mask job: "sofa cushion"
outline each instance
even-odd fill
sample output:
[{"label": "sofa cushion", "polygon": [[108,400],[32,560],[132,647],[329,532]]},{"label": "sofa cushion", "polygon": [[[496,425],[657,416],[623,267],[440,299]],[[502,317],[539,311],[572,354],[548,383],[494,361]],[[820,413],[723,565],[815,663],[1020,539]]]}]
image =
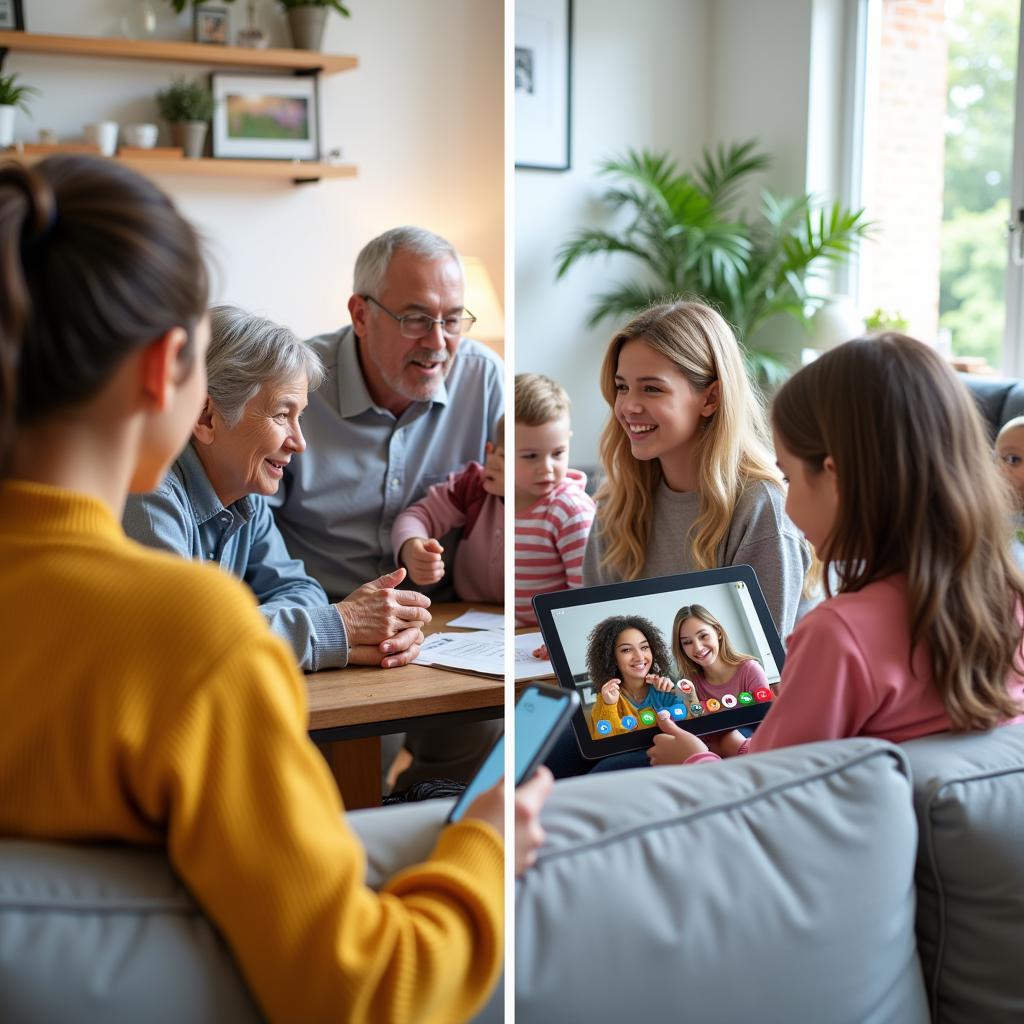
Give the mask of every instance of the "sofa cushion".
[{"label": "sofa cushion", "polygon": [[971,392],[988,426],[990,435],[994,438],[1001,426],[1014,417],[1024,415],[1024,384],[1018,379],[1000,379],[968,374],[959,374]]},{"label": "sofa cushion", "polygon": [[915,800],[921,836],[917,875],[919,948],[935,1021],[945,1024],[993,1024],[1024,1020],[1024,725],[1014,725],[979,735],[941,735],[908,742],[903,746],[912,766]]},{"label": "sofa cushion", "polygon": [[31,1022],[70,1021],[103,1024],[155,1024],[253,1022],[262,1020],[225,944],[169,867],[162,851],[110,846],[77,846],[14,840],[0,841],[0,1020]]},{"label": "sofa cushion", "polygon": [[857,739],[819,743],[707,765],[607,773],[559,782],[545,808],[543,821],[548,837],[537,863],[518,884],[516,915],[516,1011],[521,1021],[679,1020],[901,1024],[925,1024],[929,1014],[915,945],[913,878],[917,835],[906,763],[898,749],[882,741]]}]

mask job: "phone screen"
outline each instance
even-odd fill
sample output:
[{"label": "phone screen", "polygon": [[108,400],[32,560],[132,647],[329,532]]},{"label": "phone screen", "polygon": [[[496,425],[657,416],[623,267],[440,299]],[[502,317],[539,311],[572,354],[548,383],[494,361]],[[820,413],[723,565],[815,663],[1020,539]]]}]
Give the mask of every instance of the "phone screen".
[{"label": "phone screen", "polygon": [[[560,725],[571,711],[576,701],[575,693],[531,686],[522,693],[515,707],[515,774],[516,786],[523,782],[545,753]],[[498,739],[454,807],[448,821],[458,821],[469,805],[478,795],[497,783],[504,773],[504,734]]]},{"label": "phone screen", "polygon": [[515,711],[515,768],[516,786],[525,781],[526,776],[536,765],[539,759],[538,754],[542,752],[569,709],[572,696],[569,691],[556,692],[530,687],[525,690],[517,703]]},{"label": "phone screen", "polygon": [[459,798],[448,820],[453,822],[460,820],[467,808],[477,796],[497,783],[504,773],[504,735],[502,734],[497,740],[480,767]]}]

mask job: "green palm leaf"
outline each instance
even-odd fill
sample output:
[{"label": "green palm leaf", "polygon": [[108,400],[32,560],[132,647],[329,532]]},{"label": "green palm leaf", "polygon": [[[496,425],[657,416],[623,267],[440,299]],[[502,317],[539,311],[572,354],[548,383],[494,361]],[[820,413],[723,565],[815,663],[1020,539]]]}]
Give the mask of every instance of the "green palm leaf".
[{"label": "green palm leaf", "polygon": [[[609,317],[625,317],[651,303],[686,294],[698,296],[721,311],[735,327],[740,338],[747,339],[769,318],[784,313],[803,323],[820,300],[808,287],[808,281],[848,259],[871,230],[862,210],[850,210],[837,203],[819,204],[809,195],[781,197],[765,191],[756,217],[751,221],[729,212],[753,176],[769,166],[770,161],[753,140],[706,150],[693,173],[681,172],[669,154],[631,150],[602,162],[598,173],[611,181],[602,198],[608,209],[629,214],[626,226],[614,232],[590,228],[574,233],[556,253],[556,278],[561,279],[577,261],[599,255],[623,254],[639,265],[642,276],[596,296],[589,323],[593,325]],[[778,380],[786,368],[776,355],[747,346],[748,367],[768,384]]]}]

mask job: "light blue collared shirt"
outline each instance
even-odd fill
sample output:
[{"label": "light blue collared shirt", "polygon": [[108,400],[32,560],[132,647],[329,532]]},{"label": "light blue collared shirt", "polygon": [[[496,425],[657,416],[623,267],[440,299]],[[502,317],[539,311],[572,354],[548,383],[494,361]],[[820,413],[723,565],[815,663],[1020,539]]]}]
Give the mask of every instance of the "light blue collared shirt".
[{"label": "light blue collared shirt", "polygon": [[[309,447],[301,458],[290,461],[279,493],[270,502],[289,550],[302,559],[308,572],[318,579],[332,600],[341,600],[360,586],[397,567],[390,541],[392,523],[401,511],[424,496],[428,488],[471,461],[483,462],[485,442],[493,437],[503,410],[503,370],[501,360],[482,344],[465,338],[459,345],[446,381],[430,401],[414,402],[398,416],[374,404],[362,374],[354,331],[350,327],[310,340],[327,370],[325,382],[311,396],[301,424]],[[435,599],[446,598],[444,582],[439,591],[430,591]]]},{"label": "light blue collared shirt", "polygon": [[305,572],[302,562],[291,557],[263,495],[250,495],[225,507],[219,499],[191,442],[153,493],[129,495],[123,519],[125,533],[144,545],[215,564],[242,580],[251,588],[272,630],[291,646],[303,670],[311,671],[347,665],[348,643],[338,608],[329,603],[323,588]]}]

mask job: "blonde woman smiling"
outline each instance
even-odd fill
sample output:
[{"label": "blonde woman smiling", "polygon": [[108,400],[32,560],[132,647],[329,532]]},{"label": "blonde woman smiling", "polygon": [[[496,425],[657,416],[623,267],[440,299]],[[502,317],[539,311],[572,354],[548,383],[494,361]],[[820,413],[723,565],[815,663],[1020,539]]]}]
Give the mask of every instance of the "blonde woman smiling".
[{"label": "blonde woman smiling", "polygon": [[597,495],[598,511],[583,563],[584,586],[746,563],[754,568],[770,610],[783,638],[792,630],[811,558],[809,548],[785,513],[783,486],[768,446],[763,409],[745,371],[739,345],[724,319],[712,309],[695,301],[657,305],[635,316],[611,341],[601,371],[601,390],[613,413],[601,436],[600,453],[605,476]]}]

